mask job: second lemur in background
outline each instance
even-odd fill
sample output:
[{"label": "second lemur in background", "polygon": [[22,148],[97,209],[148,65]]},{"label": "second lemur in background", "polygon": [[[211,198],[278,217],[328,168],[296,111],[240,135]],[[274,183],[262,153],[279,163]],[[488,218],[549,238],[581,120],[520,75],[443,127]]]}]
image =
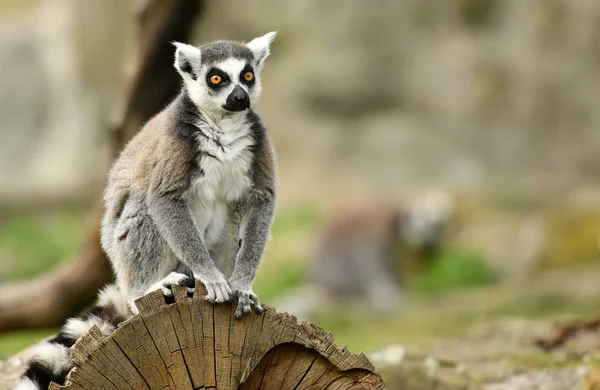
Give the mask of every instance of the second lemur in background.
[{"label": "second lemur in background", "polygon": [[246,44],[230,41],[217,41],[198,47],[176,42],[175,67],[183,82],[182,90],[172,103],[148,122],[122,152],[110,172],[104,200],[106,209],[102,224],[101,241],[115,272],[118,286],[134,310],[133,301],[150,291],[160,288],[168,295],[170,285],[190,283],[195,277],[207,287],[209,302],[224,302],[238,297],[237,318],[253,310],[259,314],[262,310],[259,300],[252,289],[258,266],[265,249],[274,215],[276,178],[275,155],[270,137],[253,107],[261,93],[260,74],[276,33],[269,33]]}]

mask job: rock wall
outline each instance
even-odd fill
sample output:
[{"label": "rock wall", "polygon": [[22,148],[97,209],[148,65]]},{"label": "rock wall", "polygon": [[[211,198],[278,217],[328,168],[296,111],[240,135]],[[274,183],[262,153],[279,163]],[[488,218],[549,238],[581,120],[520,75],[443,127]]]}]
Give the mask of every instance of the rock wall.
[{"label": "rock wall", "polygon": [[[598,104],[600,100],[600,65],[597,40],[600,3],[593,0],[503,0],[377,0],[285,1],[261,0],[251,3],[235,0],[207,4],[208,12],[197,29],[197,42],[219,38],[246,39],[273,29],[281,32],[265,70],[264,97],[260,106],[279,148],[283,200],[335,196],[340,193],[396,191],[412,185],[444,184],[462,188],[513,187],[527,191],[542,187],[565,191],[580,183],[595,182],[600,171],[600,158],[596,152],[600,144]],[[130,1],[80,2],[69,0],[31,0],[14,13],[0,7],[2,57],[0,123],[0,197],[77,194],[89,187],[90,179],[100,182],[107,165],[105,129],[123,86],[123,64],[131,38]]]},{"label": "rock wall", "polygon": [[54,200],[68,198],[86,198],[100,191],[109,160],[107,130],[116,99],[123,87],[122,60],[128,40],[129,4],[121,1],[95,2],[80,2],[68,0],[45,0],[33,2],[15,12],[4,11],[0,16],[0,136],[0,201]]}]

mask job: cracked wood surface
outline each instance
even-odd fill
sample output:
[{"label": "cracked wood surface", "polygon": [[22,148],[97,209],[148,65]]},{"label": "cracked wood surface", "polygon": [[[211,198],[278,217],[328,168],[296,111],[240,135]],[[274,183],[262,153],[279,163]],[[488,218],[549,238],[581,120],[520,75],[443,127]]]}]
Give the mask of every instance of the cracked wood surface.
[{"label": "cracked wood surface", "polygon": [[71,348],[76,368],[72,371],[65,386],[51,384],[50,389],[133,389],[138,390],[159,389],[385,389],[384,383],[364,354],[352,354],[345,348],[337,349],[332,335],[311,323],[298,324],[296,318],[290,315],[277,313],[273,308],[266,308],[262,315],[249,314],[239,321],[234,318],[235,306],[231,304],[211,304],[202,299],[207,291],[198,282],[194,298],[187,296],[185,287],[174,287],[174,302],[168,304],[159,290],[136,301],[140,314],[121,324],[111,336],[106,337],[95,327]]}]

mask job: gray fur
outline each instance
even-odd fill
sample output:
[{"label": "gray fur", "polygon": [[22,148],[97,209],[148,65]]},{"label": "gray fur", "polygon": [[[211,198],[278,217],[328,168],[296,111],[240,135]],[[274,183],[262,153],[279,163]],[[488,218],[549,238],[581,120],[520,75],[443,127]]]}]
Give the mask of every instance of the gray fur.
[{"label": "gray fur", "polygon": [[205,44],[199,47],[202,54],[201,65],[211,65],[215,63],[221,62],[229,58],[236,58],[250,63],[254,61],[254,56],[251,50],[243,43],[231,41],[217,41]]},{"label": "gray fur", "polygon": [[[204,77],[195,78],[189,73],[209,63],[218,65],[230,75],[232,87],[239,84],[239,70],[245,60],[250,66],[254,60],[253,51],[242,43],[219,41],[196,48],[178,42],[175,66],[184,80],[184,88],[178,97],[165,109],[149,121],[140,132],[125,148],[111,169],[104,199],[106,209],[101,228],[102,244],[112,264],[120,288],[127,297],[134,311],[133,301],[153,289],[162,288],[171,283],[184,284],[189,282],[185,276],[192,276],[205,284],[208,291],[207,300],[221,303],[238,296],[237,317],[253,309],[257,312],[261,311],[260,301],[251,290],[257,268],[263,256],[274,214],[276,173],[275,156],[271,141],[257,114],[251,109],[233,112],[222,108],[222,97],[205,92],[208,88]],[[256,85],[245,87],[250,90],[251,104],[255,104],[259,94],[259,69],[255,69]],[[275,34],[268,34],[269,39],[261,41],[253,49],[268,54],[268,46]]]}]

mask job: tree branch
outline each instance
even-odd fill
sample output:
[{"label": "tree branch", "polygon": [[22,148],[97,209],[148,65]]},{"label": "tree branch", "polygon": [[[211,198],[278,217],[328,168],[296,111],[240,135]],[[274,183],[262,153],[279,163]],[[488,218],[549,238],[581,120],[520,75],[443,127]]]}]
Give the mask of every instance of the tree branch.
[{"label": "tree branch", "polygon": [[[137,51],[133,55],[134,64],[122,113],[112,131],[112,146],[115,154],[134,136],[144,123],[163,108],[178,93],[180,82],[172,68],[173,52],[171,41],[188,41],[194,21],[203,10],[204,0],[144,0],[137,2]],[[0,285],[0,331],[60,325],[68,317],[80,311],[93,301],[99,288],[111,280],[112,274],[108,261],[100,246],[99,230],[102,207],[98,206],[95,221],[90,229],[84,246],[75,258],[67,261],[58,270],[31,281]]]}]

